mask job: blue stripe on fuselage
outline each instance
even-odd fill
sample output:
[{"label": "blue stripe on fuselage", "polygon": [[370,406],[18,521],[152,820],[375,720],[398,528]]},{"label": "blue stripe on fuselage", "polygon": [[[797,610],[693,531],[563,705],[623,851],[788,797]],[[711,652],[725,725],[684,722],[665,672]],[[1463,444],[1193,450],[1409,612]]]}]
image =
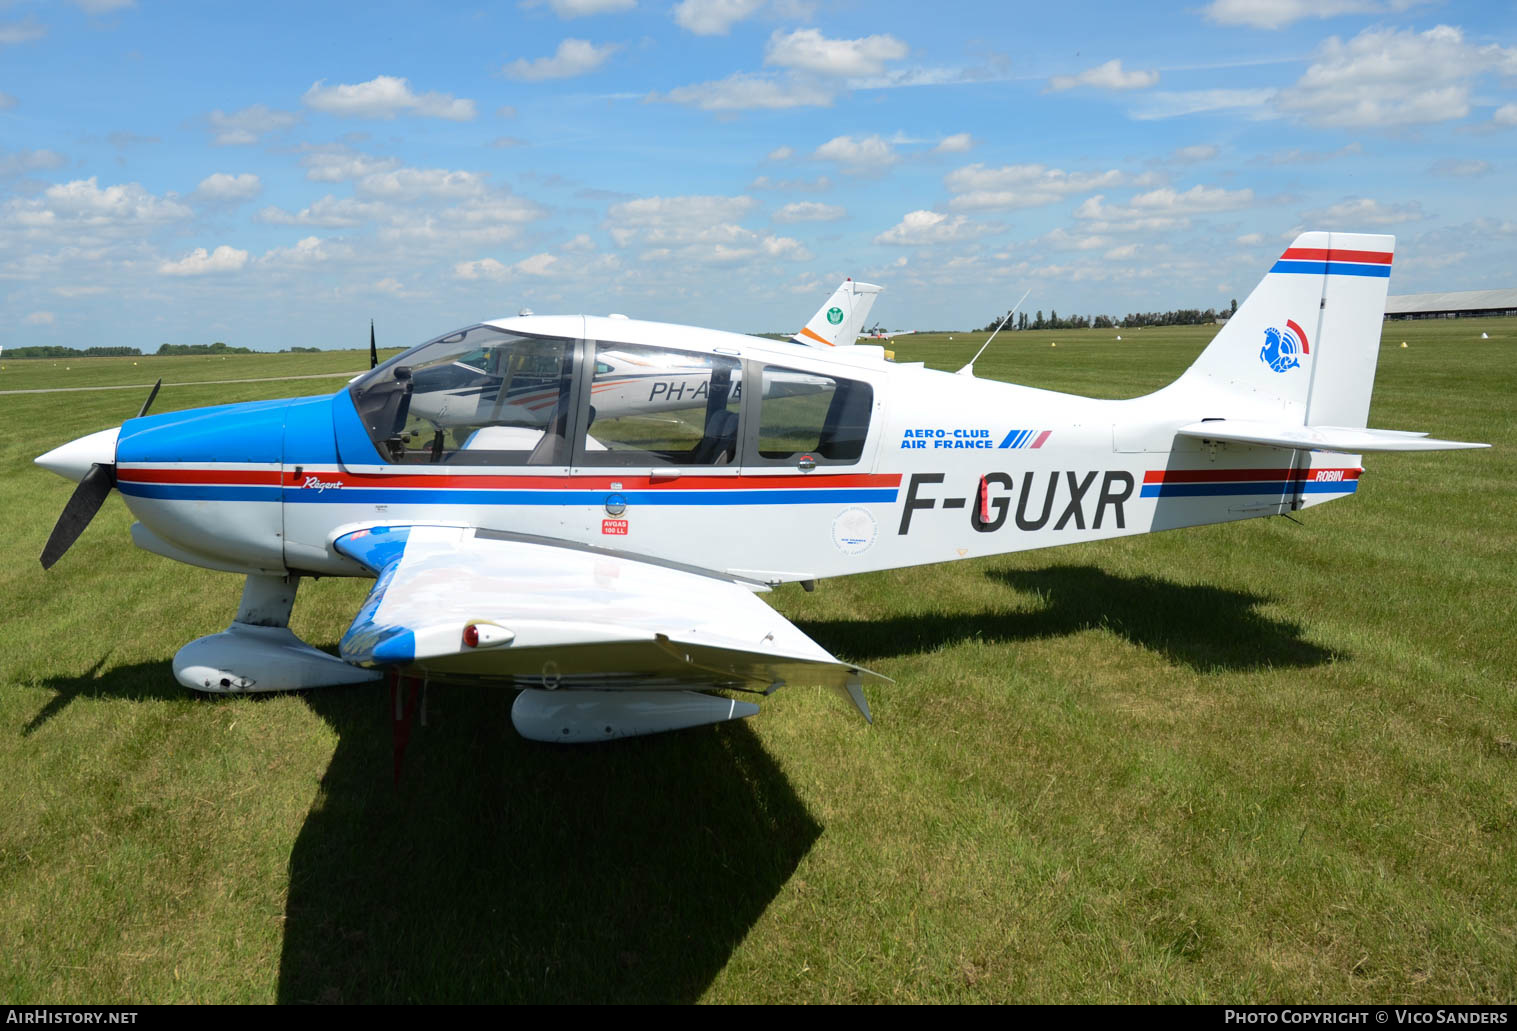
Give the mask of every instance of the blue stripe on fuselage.
[{"label": "blue stripe on fuselage", "polygon": [[[604,503],[609,491],[547,490],[478,490],[430,488],[315,488],[122,482],[117,485],[123,494],[159,500],[254,501],[317,504],[531,505],[599,506]],[[808,488],[796,490],[620,491],[632,505],[675,506],[779,505],[855,503],[894,503],[899,493],[896,488]]]},{"label": "blue stripe on fuselage", "polygon": [[1309,482],[1293,483],[1285,481],[1235,483],[1197,483],[1147,484],[1142,487],[1140,496],[1145,498],[1170,497],[1197,497],[1243,495],[1278,495],[1298,490],[1302,493],[1350,493],[1356,490],[1358,483],[1354,481]]}]

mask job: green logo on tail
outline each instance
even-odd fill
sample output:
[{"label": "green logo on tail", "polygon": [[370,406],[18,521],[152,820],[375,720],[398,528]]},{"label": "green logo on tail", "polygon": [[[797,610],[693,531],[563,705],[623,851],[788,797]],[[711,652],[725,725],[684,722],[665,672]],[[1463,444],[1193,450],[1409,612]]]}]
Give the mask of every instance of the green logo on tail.
[{"label": "green logo on tail", "polygon": [[843,321],[844,315],[840,308],[834,307],[829,309],[826,316],[829,323],[833,325],[838,325]]}]

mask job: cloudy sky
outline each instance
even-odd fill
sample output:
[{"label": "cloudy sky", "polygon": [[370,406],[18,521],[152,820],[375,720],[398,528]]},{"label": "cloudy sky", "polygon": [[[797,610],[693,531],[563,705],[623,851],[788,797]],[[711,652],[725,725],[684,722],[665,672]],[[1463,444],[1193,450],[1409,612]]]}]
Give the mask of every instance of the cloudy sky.
[{"label": "cloudy sky", "polygon": [[1219,306],[1246,295],[1291,236],[1305,227],[1393,233],[1399,238],[1391,293],[1517,286],[1517,4],[1452,0],[1198,0],[1192,3],[918,3],[869,0],[528,0],[480,6],[424,2],[201,4],[156,0],[0,1],[0,343],[131,344],[227,342],[257,348],[363,346],[371,316],[385,345],[401,345],[517,309],[643,317],[744,331],[795,330],[845,274],[887,286],[874,313],[891,328],[959,328],[983,323],[1030,288],[1029,307],[1067,314]]}]

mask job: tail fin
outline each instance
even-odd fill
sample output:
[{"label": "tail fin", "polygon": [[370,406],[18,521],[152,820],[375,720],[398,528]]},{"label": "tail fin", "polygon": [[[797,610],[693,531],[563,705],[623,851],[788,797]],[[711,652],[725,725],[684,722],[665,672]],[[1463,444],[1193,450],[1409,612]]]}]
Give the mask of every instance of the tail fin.
[{"label": "tail fin", "polygon": [[876,285],[854,281],[850,278],[845,280],[801,330],[791,338],[794,342],[815,347],[853,346],[862,330],[869,311],[882,288]]},{"label": "tail fin", "polygon": [[1394,236],[1311,232],[1299,235],[1180,380],[1188,388],[1201,389],[1229,406],[1215,415],[1232,419],[1258,419],[1279,424],[1365,428],[1378,353],[1395,240]]}]

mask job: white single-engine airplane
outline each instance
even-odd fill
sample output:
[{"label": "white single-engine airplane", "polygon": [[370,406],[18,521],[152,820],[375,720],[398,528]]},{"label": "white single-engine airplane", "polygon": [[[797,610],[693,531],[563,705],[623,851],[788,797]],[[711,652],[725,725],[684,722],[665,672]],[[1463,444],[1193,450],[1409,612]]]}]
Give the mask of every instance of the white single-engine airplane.
[{"label": "white single-engine airplane", "polygon": [[[516,729],[537,740],[583,743],[751,716],[758,706],[709,691],[767,693],[788,682],[834,686],[869,717],[861,682],[876,675],[833,656],[756,597],[771,585],[1291,512],[1354,493],[1363,452],[1483,447],[1366,426],[1394,238],[1312,231],[1297,238],[1186,373],[1168,387],[1136,400],[1097,400],[887,362],[878,346],[807,346],[686,327],[589,316],[525,316],[478,324],[405,351],[328,396],[230,405],[140,417],[49,451],[36,462],[79,483],[41,557],[46,568],[64,553],[114,487],[136,518],[133,542],[164,557],[247,577],[239,609],[228,630],[185,645],[172,663],[178,681],[196,690],[230,693],[300,689],[377,679],[386,670],[432,679],[481,678],[522,689],[512,709]],[[299,581],[308,574],[376,578],[334,657],[301,643],[287,627]],[[827,324],[843,327],[878,288],[845,284],[849,306]],[[444,415],[434,401],[477,389],[466,416]],[[514,418],[516,390],[532,392],[533,420]],[[656,374],[626,379],[638,361]]]}]

